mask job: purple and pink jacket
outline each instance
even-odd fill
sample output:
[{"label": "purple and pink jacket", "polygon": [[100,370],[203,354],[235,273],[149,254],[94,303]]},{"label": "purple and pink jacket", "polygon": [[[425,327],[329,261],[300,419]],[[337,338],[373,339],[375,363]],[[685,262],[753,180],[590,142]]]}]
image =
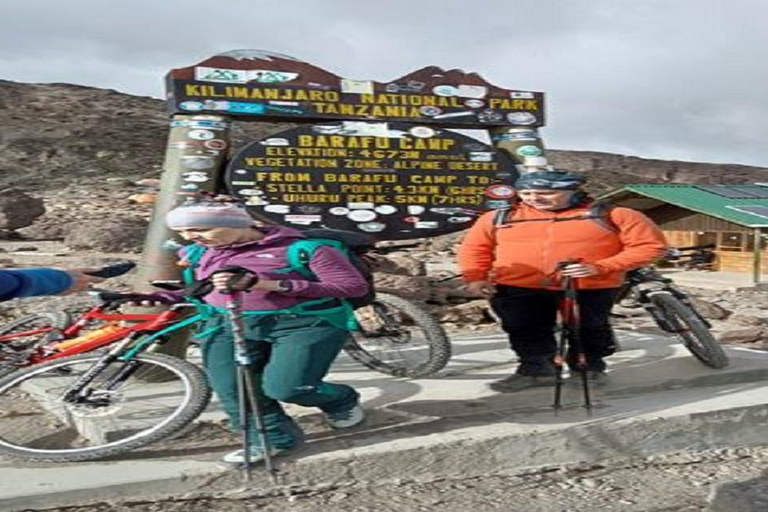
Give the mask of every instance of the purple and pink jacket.
[{"label": "purple and pink jacket", "polygon": [[[365,296],[369,285],[347,257],[332,247],[322,246],[315,251],[308,265],[317,280],[312,282],[297,272],[279,273],[275,271],[288,267],[287,248],[295,241],[306,237],[297,229],[278,226],[266,226],[258,228],[266,235],[262,240],[222,246],[208,247],[195,268],[195,275],[198,280],[205,279],[215,270],[228,266],[239,266],[255,272],[260,279],[277,280],[289,280],[293,288],[287,292],[252,290],[242,294],[242,306],[243,310],[258,311],[286,309],[308,300],[323,298],[347,298]],[[204,297],[205,302],[217,307],[226,307],[227,295],[214,291]],[[181,300],[183,292],[159,292],[151,295],[172,300]],[[183,262],[185,248],[179,254]]]}]

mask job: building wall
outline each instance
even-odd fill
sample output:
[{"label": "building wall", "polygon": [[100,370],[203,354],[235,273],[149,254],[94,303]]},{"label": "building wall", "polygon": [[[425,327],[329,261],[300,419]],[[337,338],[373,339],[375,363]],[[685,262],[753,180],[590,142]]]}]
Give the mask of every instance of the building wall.
[{"label": "building wall", "polygon": [[[720,219],[671,205],[666,204],[644,212],[663,230],[669,245],[673,247],[683,247],[715,243],[717,258],[713,266],[713,270],[737,272],[753,272],[753,229]],[[762,272],[768,272],[768,249],[763,241],[763,246],[761,262]]]}]

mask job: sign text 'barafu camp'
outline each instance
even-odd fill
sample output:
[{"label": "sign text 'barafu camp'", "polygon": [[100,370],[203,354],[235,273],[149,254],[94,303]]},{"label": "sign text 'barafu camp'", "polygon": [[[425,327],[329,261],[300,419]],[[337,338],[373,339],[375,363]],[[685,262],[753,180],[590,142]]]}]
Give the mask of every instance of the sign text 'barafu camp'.
[{"label": "sign text 'barafu camp'", "polygon": [[455,132],[424,125],[343,121],[303,126],[277,133],[243,147],[228,164],[225,180],[232,194],[243,199],[256,216],[294,227],[325,227],[369,233],[382,240],[407,239],[440,235],[467,228],[483,210],[506,207],[515,194],[511,184],[517,175],[514,164],[506,155],[479,141]]}]

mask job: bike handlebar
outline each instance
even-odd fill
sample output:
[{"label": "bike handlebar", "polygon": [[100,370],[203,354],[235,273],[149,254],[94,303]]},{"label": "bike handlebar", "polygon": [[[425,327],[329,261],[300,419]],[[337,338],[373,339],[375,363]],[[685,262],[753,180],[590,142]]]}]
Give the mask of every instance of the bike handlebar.
[{"label": "bike handlebar", "polygon": [[103,278],[113,278],[124,274],[136,267],[136,263],[131,261],[125,261],[114,264],[105,266],[96,270],[83,272],[85,274],[91,276]]},{"label": "bike handlebar", "polygon": [[696,246],[676,247],[669,247],[672,249],[679,251],[686,251],[707,250],[716,249],[716,244],[713,243],[709,244]]}]

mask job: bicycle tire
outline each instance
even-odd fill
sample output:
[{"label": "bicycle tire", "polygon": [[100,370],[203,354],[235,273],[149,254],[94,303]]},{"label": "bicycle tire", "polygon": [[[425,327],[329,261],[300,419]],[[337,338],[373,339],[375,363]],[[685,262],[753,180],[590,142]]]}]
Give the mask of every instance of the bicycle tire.
[{"label": "bicycle tire", "polygon": [[[201,370],[189,362],[162,354],[140,354],[130,360],[140,362],[139,370],[132,374],[116,389],[98,388],[98,384],[108,381],[126,362],[118,360],[109,364],[88,387],[94,390],[85,401],[76,404],[63,399],[64,391],[103,357],[103,353],[93,352],[50,361],[14,373],[0,380],[0,440],[0,454],[23,460],[45,462],[72,462],[99,459],[116,455],[144,446],[174,434],[200,415],[210,401],[210,390]],[[169,413],[155,424],[153,413],[149,407],[154,403]],[[163,372],[163,377],[172,376],[178,381],[148,379],[154,369]],[[177,381],[181,384],[178,393],[174,387]],[[152,425],[144,427],[148,417]],[[176,406],[176,395],[181,399]]]},{"label": "bicycle tire", "polygon": [[[452,355],[451,345],[445,330],[429,312],[409,300],[387,293],[378,292],[373,305],[355,311],[363,329],[359,332],[353,332],[352,338],[343,348],[351,357],[365,366],[373,370],[398,377],[420,378],[432,375],[445,367]],[[417,331],[418,340],[414,340],[414,334],[410,329]],[[365,327],[371,324],[375,325],[373,329]]]},{"label": "bicycle tire", "polygon": [[726,353],[704,323],[692,309],[670,293],[663,292],[650,295],[649,300],[656,305],[659,311],[674,329],[673,333],[677,335],[685,347],[701,362],[710,368],[719,369],[725,368],[730,363]]},{"label": "bicycle tire", "polygon": [[[49,327],[56,329],[63,329],[71,323],[71,315],[64,311],[49,311],[30,314],[22,317],[0,326],[0,336],[10,335],[15,331],[24,331],[36,328]],[[16,360],[19,355],[20,351],[32,350],[48,343],[44,333],[14,341],[15,348],[10,347],[9,341],[0,341],[0,378],[16,370],[18,366]]]}]

